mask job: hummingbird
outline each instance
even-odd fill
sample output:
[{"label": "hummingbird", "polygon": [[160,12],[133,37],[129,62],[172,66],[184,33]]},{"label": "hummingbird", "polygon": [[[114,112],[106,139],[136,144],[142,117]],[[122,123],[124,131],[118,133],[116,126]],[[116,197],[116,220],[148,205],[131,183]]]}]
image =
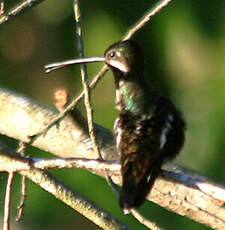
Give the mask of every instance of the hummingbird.
[{"label": "hummingbird", "polygon": [[119,41],[113,44],[106,49],[104,56],[98,57],[75,59],[59,63],[51,64],[46,66],[46,72],[66,66],[74,64],[92,62],[104,62],[110,69],[113,72],[116,91],[116,99],[115,106],[119,111],[119,115],[114,124],[114,133],[116,145],[120,157],[122,181],[122,188],[119,194],[119,200],[120,206],[126,215],[131,209],[140,207],[144,202],[146,197],[150,192],[157,178],[160,174],[162,165],[166,162],[175,158],[180,151],[184,143],[185,137],[184,133],[185,129],[185,123],[181,114],[170,100],[162,96],[148,85],[147,76],[144,75],[143,55],[140,47],[134,40],[127,40],[125,41]]}]

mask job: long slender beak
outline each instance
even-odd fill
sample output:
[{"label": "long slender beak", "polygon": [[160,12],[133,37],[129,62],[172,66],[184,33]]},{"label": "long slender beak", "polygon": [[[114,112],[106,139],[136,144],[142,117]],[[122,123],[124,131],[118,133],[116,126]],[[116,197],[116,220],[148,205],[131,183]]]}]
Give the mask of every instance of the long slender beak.
[{"label": "long slender beak", "polygon": [[43,68],[45,68],[45,72],[48,73],[54,70],[71,65],[76,64],[88,63],[95,62],[103,62],[105,61],[105,57],[103,56],[95,56],[97,57],[82,58],[69,60],[61,62],[50,64],[47,65]]}]

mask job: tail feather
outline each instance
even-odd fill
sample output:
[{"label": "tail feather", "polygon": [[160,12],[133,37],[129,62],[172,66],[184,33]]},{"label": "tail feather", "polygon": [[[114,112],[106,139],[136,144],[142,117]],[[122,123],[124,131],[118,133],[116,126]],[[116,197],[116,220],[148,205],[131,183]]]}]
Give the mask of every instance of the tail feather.
[{"label": "tail feather", "polygon": [[157,177],[159,176],[161,169],[161,163],[157,164],[154,164],[154,166],[150,167],[150,169],[136,185],[134,182],[134,178],[126,178],[123,184],[123,187],[120,193],[120,207],[127,213],[129,209],[134,208],[136,208],[140,206],[144,203],[146,197],[151,190]]}]

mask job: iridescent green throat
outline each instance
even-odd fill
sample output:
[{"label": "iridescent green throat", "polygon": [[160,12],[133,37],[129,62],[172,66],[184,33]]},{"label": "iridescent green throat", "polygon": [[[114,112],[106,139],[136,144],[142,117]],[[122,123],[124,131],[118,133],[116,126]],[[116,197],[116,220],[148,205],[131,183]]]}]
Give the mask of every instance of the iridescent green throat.
[{"label": "iridescent green throat", "polygon": [[143,112],[144,108],[144,90],[135,82],[120,81],[119,84],[119,95],[117,95],[117,102],[120,103],[121,103],[122,109],[129,111],[135,115],[137,115]]}]

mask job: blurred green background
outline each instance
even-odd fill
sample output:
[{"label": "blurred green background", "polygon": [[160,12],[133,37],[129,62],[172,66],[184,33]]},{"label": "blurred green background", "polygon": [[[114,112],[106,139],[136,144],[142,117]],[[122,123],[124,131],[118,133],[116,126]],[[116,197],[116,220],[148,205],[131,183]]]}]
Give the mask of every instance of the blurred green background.
[{"label": "blurred green background", "polygon": [[[211,0],[174,0],[169,6],[165,8],[157,15],[153,17],[151,22],[135,35],[133,39],[139,42],[143,49],[145,60],[145,72],[151,79],[152,86],[169,98],[182,110],[187,123],[186,140],[185,147],[176,162],[185,167],[196,171],[207,176],[220,183],[224,183],[225,175],[224,167],[225,163],[225,66],[225,0]],[[28,96],[43,104],[53,107],[52,95],[55,89],[66,88],[74,98],[81,90],[79,66],[70,67],[46,75],[42,69],[45,64],[68,59],[78,56],[76,45],[72,0],[65,1],[59,0],[46,0],[0,28],[0,86]],[[97,1],[80,1],[85,51],[85,56],[101,55],[110,44],[120,39],[125,33],[156,1],[105,0]],[[20,223],[13,223],[12,229],[33,230],[57,229],[61,230],[80,229],[100,229],[93,224],[31,182],[28,183],[26,206],[23,218]],[[130,216],[124,216],[119,208],[116,197],[104,180],[84,170],[51,170],[51,172],[70,186],[94,201],[101,207],[107,210],[134,229],[146,229]],[[114,86],[112,76],[109,72],[93,91],[94,117],[96,122],[111,129],[118,112],[114,109]],[[165,229],[210,229],[183,217],[172,213],[150,202],[146,202],[139,210]],[[20,198],[19,187],[19,175],[15,182],[12,209],[13,218]],[[2,221],[2,209],[6,174],[0,173],[0,218]],[[88,71],[90,80],[102,64],[88,64]],[[52,156],[37,149],[29,147],[28,152],[35,156]],[[0,139],[15,148],[16,142],[0,135]],[[6,11],[20,1],[5,1]],[[79,108],[84,111],[81,102]]]}]

